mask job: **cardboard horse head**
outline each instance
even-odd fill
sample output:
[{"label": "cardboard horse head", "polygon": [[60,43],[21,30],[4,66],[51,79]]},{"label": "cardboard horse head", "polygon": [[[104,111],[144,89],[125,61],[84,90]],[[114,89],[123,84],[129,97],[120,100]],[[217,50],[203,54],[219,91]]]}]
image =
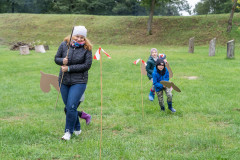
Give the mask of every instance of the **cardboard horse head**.
[{"label": "cardboard horse head", "polygon": [[50,83],[57,91],[59,91],[58,78],[58,76],[53,75],[44,73],[41,71],[40,70],[41,75],[40,84],[40,88],[41,88],[43,92],[48,93],[51,89]]}]

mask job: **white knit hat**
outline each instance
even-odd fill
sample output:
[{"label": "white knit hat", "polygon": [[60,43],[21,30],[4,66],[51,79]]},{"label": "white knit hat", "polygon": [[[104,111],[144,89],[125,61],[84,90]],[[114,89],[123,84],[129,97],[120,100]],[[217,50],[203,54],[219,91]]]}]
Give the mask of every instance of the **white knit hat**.
[{"label": "white knit hat", "polygon": [[86,30],[85,26],[76,26],[75,25],[74,30],[72,35],[74,36],[79,35],[83,35],[81,36],[87,37],[87,28]]}]

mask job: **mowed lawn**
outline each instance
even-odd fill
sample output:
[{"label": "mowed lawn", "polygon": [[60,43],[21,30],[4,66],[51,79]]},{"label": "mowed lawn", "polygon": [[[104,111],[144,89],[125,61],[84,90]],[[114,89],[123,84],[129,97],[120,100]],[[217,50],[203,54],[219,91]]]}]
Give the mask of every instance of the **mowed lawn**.
[{"label": "mowed lawn", "polygon": [[[130,46],[102,45],[101,47],[111,55],[112,60],[103,55],[103,134],[101,159],[234,159],[240,159],[240,89],[239,85],[240,79],[240,51],[235,48],[235,59],[226,59],[226,47],[217,46],[215,57],[208,57],[209,46],[195,47],[195,54],[190,54],[187,47],[167,46]],[[81,120],[82,133],[79,137],[73,136],[70,141],[64,141],[60,139],[63,135],[65,123],[65,115],[63,111],[64,106],[60,96],[56,110],[54,108],[57,97],[57,92],[53,87],[49,93],[43,93],[40,88],[40,71],[50,74],[58,75],[60,67],[55,64],[54,59],[57,48],[56,46],[50,46],[50,50],[45,53],[36,53],[32,50],[30,55],[20,55],[18,51],[11,51],[5,46],[0,46],[0,90],[0,121],[1,159],[7,160],[20,159],[99,159],[99,147],[101,128],[100,62],[95,59],[89,72],[89,79],[85,99],[81,106],[84,111],[92,115],[91,125],[87,126],[84,120]],[[144,118],[142,114],[141,77],[139,64],[134,66],[133,61],[141,57],[146,62],[153,47],[166,54],[173,72],[173,79],[169,79],[182,90],[181,94],[173,90],[173,107],[178,111],[173,114],[168,110],[161,112],[156,97],[153,103],[147,99],[151,85],[147,76],[143,76],[143,88]],[[98,45],[94,45],[93,54],[96,52]],[[188,79],[194,75],[197,79]],[[166,106],[166,97],[164,93]]]}]

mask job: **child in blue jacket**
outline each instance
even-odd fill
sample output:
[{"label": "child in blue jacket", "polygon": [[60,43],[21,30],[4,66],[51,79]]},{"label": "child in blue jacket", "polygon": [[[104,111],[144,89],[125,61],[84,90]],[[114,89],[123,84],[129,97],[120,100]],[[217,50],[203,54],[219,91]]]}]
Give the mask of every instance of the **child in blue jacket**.
[{"label": "child in blue jacket", "polygon": [[169,81],[169,73],[166,67],[163,59],[158,59],[156,62],[156,67],[155,67],[152,75],[153,79],[153,84],[157,93],[158,98],[160,107],[162,111],[165,111],[163,95],[163,92],[164,90],[167,96],[167,99],[168,109],[172,111],[172,112],[176,112],[176,111],[172,106],[172,94],[170,88],[168,88],[164,86],[159,82],[162,81]]}]

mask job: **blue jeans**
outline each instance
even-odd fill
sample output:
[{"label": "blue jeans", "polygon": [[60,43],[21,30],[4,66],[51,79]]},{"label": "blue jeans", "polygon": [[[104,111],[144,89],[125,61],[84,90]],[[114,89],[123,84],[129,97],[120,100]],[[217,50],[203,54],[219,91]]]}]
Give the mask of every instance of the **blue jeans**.
[{"label": "blue jeans", "polygon": [[82,96],[86,88],[86,84],[82,84],[66,85],[62,84],[61,87],[60,91],[61,91],[62,98],[66,108],[66,117],[65,132],[69,131],[72,134],[74,130],[79,131],[81,128],[80,122],[79,121],[77,109],[79,101],[79,100]]}]

